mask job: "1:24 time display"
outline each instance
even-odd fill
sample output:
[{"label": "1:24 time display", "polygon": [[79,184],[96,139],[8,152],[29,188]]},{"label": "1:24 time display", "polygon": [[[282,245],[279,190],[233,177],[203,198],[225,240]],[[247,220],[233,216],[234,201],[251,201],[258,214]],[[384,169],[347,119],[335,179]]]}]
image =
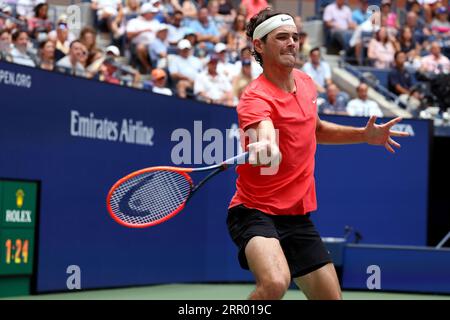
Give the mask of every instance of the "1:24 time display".
[{"label": "1:24 time display", "polygon": [[7,239],[5,243],[6,251],[6,264],[10,264],[12,263],[19,264],[23,263],[26,264],[28,263],[29,245],[29,240],[16,239],[14,245],[12,240],[11,239]]}]

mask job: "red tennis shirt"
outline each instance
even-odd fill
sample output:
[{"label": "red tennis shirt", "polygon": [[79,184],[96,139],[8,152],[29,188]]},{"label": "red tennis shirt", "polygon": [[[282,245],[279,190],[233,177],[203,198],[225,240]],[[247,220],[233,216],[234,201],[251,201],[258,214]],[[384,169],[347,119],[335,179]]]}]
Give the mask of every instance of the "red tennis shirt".
[{"label": "red tennis shirt", "polygon": [[[275,129],[278,129],[279,139],[278,143],[283,158],[276,174],[270,175],[261,174],[262,167],[256,167],[249,164],[240,165],[236,168],[238,175],[236,186],[236,192],[231,201],[229,208],[242,204],[249,208],[257,209],[268,214],[283,215],[303,215],[317,209],[314,173],[314,159],[316,148],[317,93],[315,85],[312,79],[301,71],[294,69],[293,73],[296,87],[296,93],[288,93],[282,90],[261,75],[248,86],[243,94],[237,107],[239,126],[244,132],[251,125],[264,120],[271,120]],[[247,150],[248,139],[241,139],[244,149]]]}]

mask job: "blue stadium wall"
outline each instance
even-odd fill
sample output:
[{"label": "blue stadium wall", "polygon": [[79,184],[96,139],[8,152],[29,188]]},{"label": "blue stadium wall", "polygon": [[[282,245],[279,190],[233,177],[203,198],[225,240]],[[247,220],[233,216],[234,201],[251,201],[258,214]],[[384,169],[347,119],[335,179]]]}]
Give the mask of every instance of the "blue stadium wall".
[{"label": "blue stadium wall", "polygon": [[[111,219],[105,208],[105,198],[110,187],[119,178],[132,171],[154,165],[171,164],[171,151],[180,142],[171,140],[172,131],[180,127],[192,132],[197,148],[212,143],[201,135],[211,128],[219,128],[229,145],[236,144],[236,130],[237,118],[234,109],[170,97],[0,62],[0,178],[37,180],[41,182],[37,274],[37,292],[66,291],[67,268],[70,264],[81,267],[82,289],[180,282],[239,281],[252,280],[250,273],[240,269],[236,257],[237,251],[227,233],[225,221],[227,205],[234,192],[235,171],[230,170],[211,182],[194,197],[186,209],[169,222],[147,229],[127,229]],[[383,148],[365,145],[319,146],[316,157],[317,192],[319,208],[312,216],[323,237],[343,237],[345,225],[360,231],[364,244],[426,245],[430,121],[405,120],[403,128],[414,133],[412,137],[401,140],[402,148],[393,156]],[[98,138],[80,137],[80,117],[103,121],[108,129]],[[368,119],[336,116],[321,116],[325,120],[362,127]],[[121,131],[139,126],[139,141]],[[227,147],[223,155],[239,152]]]}]

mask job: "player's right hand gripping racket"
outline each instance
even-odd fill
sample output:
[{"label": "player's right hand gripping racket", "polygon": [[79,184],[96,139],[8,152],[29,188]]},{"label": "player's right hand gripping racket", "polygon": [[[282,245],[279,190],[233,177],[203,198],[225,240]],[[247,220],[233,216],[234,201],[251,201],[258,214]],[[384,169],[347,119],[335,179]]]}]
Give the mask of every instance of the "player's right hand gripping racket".
[{"label": "player's right hand gripping racket", "polygon": [[[198,189],[209,179],[231,166],[245,162],[248,158],[248,151],[216,165],[200,168],[184,168],[164,166],[152,167],[133,172],[119,180],[112,187],[107,196],[107,208],[110,214],[115,221],[122,225],[133,228],[141,228],[153,226],[161,223],[173,217],[183,209],[187,202]],[[195,186],[189,173],[203,171],[212,171]]]}]

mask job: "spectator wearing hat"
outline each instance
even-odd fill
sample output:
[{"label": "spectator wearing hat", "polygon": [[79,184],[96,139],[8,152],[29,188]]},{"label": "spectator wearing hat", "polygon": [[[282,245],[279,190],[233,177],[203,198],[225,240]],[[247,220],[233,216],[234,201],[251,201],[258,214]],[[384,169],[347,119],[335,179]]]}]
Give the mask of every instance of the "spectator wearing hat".
[{"label": "spectator wearing hat", "polygon": [[83,77],[86,77],[86,71],[84,67],[81,62],[84,57],[82,56],[87,56],[88,52],[86,48],[81,41],[75,40],[70,44],[69,53],[65,57],[57,61],[56,65],[56,69],[61,72]]},{"label": "spectator wearing hat", "polygon": [[448,20],[448,12],[446,8],[444,7],[438,7],[436,10],[436,15],[432,22],[430,26],[433,33],[437,35],[445,36],[446,37],[450,35],[450,23]]},{"label": "spectator wearing hat", "polygon": [[171,60],[169,64],[169,72],[172,79],[176,82],[177,92],[178,96],[185,98],[187,97],[187,91],[194,89],[194,81],[196,77],[202,70],[202,64],[200,60],[196,57],[191,54],[192,46],[189,40],[183,39],[177,44],[178,50],[178,54],[174,56]]},{"label": "spectator wearing hat", "polygon": [[235,105],[237,104],[236,103],[240,98],[245,89],[248,85],[253,79],[252,75],[252,71],[251,67],[252,63],[251,59],[241,60],[241,70],[238,75],[235,76],[232,81],[233,94],[234,98]]},{"label": "spectator wearing hat", "polygon": [[169,96],[172,96],[173,94],[172,90],[166,86],[167,81],[167,77],[166,73],[163,69],[155,68],[157,69],[153,69],[151,75],[153,84],[152,91],[152,92]]},{"label": "spectator wearing hat", "polygon": [[165,22],[165,16],[163,10],[165,9],[163,4],[162,6],[162,0],[145,0],[144,2],[150,3],[152,6],[158,9],[158,11],[156,14],[155,19],[157,20],[161,23]]},{"label": "spectator wearing hat", "polygon": [[208,8],[204,7],[198,11],[198,19],[193,21],[190,25],[190,29],[191,27],[197,35],[197,40],[199,43],[199,47],[207,53],[212,52],[214,48],[214,45],[220,41],[220,34],[219,30],[214,22],[209,16]]},{"label": "spectator wearing hat", "polygon": [[111,45],[106,48],[104,57],[102,61],[103,61],[99,69],[100,73],[100,80],[106,82],[113,84],[125,84],[130,86],[139,87],[140,82],[141,78],[138,71],[128,66],[124,65],[117,61],[117,58],[120,57],[120,52],[119,48],[113,45]]},{"label": "spectator wearing hat", "polygon": [[233,106],[233,100],[232,87],[230,81],[223,75],[217,72],[217,65],[219,61],[219,58],[215,53],[208,58],[207,69],[196,76],[194,83],[194,93],[198,100],[210,103],[221,104],[229,106]]},{"label": "spectator wearing hat", "polygon": [[10,53],[13,62],[18,64],[33,67],[37,66],[34,60],[30,55],[28,49],[30,43],[29,38],[27,32],[18,30],[12,34],[12,39],[14,46]]},{"label": "spectator wearing hat", "polygon": [[153,67],[158,68],[167,68],[167,58],[169,43],[167,39],[168,37],[168,26],[165,24],[160,24],[157,30],[155,40],[151,42],[148,49],[149,51],[151,62]]},{"label": "spectator wearing hat", "polygon": [[306,63],[303,67],[303,71],[307,74],[313,79],[317,89],[319,93],[326,93],[326,87],[332,83],[332,77],[330,65],[325,61],[321,60],[320,49],[319,47],[314,47],[316,48],[311,49],[309,56],[310,56],[310,61]]},{"label": "spectator wearing hat", "polygon": [[359,116],[368,117],[372,116],[383,117],[383,114],[377,103],[375,101],[368,99],[368,89],[369,89],[368,85],[364,83],[360,83],[356,88],[357,98],[350,100],[347,105],[346,109],[347,113],[351,116]]},{"label": "spectator wearing hat", "polygon": [[231,81],[235,75],[235,71],[234,64],[230,63],[228,57],[228,53],[227,46],[223,43],[218,42],[215,46],[214,51],[219,60],[218,63],[217,68],[217,72],[225,76]]},{"label": "spectator wearing hat", "polygon": [[150,3],[144,3],[140,9],[140,16],[129,21],[126,28],[127,30],[127,37],[131,42],[131,52],[133,60],[136,56],[141,65],[144,73],[150,72],[151,68],[148,55],[148,46],[154,39],[160,23],[155,17],[159,10]]}]

